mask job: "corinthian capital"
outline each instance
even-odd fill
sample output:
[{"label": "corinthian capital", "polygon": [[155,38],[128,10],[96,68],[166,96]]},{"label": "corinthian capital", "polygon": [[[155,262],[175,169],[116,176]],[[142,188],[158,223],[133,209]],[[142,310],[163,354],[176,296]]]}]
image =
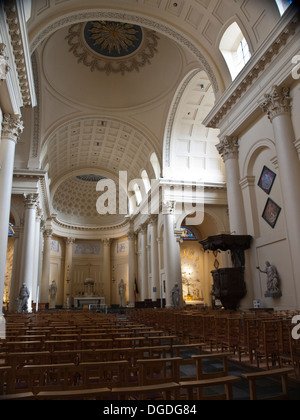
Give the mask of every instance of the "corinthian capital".
[{"label": "corinthian capital", "polygon": [[2,124],[2,137],[7,137],[12,140],[16,142],[18,141],[19,137],[22,133],[24,128],[23,123],[19,116],[12,115],[8,114],[4,114]]},{"label": "corinthian capital", "polygon": [[216,147],[222,157],[224,161],[224,162],[228,159],[237,159],[238,157],[239,149],[238,138],[234,136],[225,136]]},{"label": "corinthian capital", "polygon": [[38,199],[39,198],[38,194],[34,194],[30,193],[31,194],[24,194],[24,204],[26,209],[35,209],[37,205]]},{"label": "corinthian capital", "polygon": [[279,87],[275,85],[272,90],[271,94],[265,94],[264,99],[260,106],[264,112],[266,112],[271,122],[272,122],[273,118],[281,114],[286,113],[290,113],[291,109],[291,105],[290,104],[291,100],[290,93],[290,89],[287,87]]},{"label": "corinthian capital", "polygon": [[6,79],[6,76],[10,68],[8,64],[8,57],[4,55],[6,54],[4,52],[5,48],[5,44],[1,43],[0,44],[0,81]]}]

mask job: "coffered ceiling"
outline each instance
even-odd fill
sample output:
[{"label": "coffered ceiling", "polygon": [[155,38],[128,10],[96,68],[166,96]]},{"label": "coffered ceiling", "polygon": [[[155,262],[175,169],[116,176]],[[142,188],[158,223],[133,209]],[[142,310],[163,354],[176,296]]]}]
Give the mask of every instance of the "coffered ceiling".
[{"label": "coffered ceiling", "polygon": [[[200,102],[186,110],[181,107],[178,114],[181,121],[189,120],[193,126],[201,124],[199,117],[208,114],[207,106],[214,106],[210,98],[218,98],[230,83],[230,75],[217,45],[229,22],[236,20],[244,31],[252,51],[256,50],[279,17],[275,1],[269,0],[262,2],[251,0],[127,0],[91,0],[84,2],[77,0],[33,0],[28,26],[30,47],[33,59],[38,105],[33,112],[34,127],[24,133],[24,142],[38,144],[38,167],[48,171],[53,209],[64,222],[85,225],[96,225],[104,223],[95,213],[95,196],[92,184],[80,180],[75,176],[93,174],[118,180],[119,171],[127,171],[129,180],[141,177],[141,171],[146,170],[150,179],[155,177],[150,160],[151,153],[155,153],[163,167],[163,154],[170,110],[176,100],[183,82],[189,74],[199,72],[197,85],[209,86],[203,102],[205,109],[201,109]],[[199,130],[199,136],[204,135],[206,143],[215,144],[215,137]],[[119,218],[111,219],[106,224],[120,223]],[[193,98],[185,98],[185,104],[193,103]]]}]

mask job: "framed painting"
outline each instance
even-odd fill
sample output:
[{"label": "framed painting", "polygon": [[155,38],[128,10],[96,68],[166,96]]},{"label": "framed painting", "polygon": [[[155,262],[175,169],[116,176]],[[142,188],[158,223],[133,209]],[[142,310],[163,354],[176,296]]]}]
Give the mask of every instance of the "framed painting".
[{"label": "framed painting", "polygon": [[276,177],[276,174],[268,168],[265,165],[264,167],[261,174],[261,175],[259,179],[258,186],[269,195],[270,193]]},{"label": "framed painting", "polygon": [[281,211],[281,207],[278,206],[274,201],[269,198],[267,201],[265,208],[262,215],[263,219],[273,228],[274,228],[277,222],[279,215]]}]

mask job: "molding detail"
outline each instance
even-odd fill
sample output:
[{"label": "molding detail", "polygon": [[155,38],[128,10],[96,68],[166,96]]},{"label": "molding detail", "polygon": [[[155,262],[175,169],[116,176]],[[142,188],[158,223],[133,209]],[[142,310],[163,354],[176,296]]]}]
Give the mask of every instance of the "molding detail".
[{"label": "molding detail", "polygon": [[112,73],[120,73],[123,75],[127,72],[138,71],[142,67],[150,63],[150,61],[158,51],[157,48],[159,37],[155,32],[151,30],[143,29],[143,39],[142,44],[135,53],[128,56],[115,58],[106,57],[93,51],[86,43],[83,34],[86,23],[78,24],[73,25],[69,28],[69,32],[66,38],[70,47],[70,50],[78,60],[79,64],[81,61],[85,66],[89,67],[91,71],[97,70],[101,72],[105,72],[107,76]]},{"label": "molding detail", "polygon": [[238,159],[239,149],[239,147],[238,138],[234,136],[225,136],[216,147],[218,151],[222,157],[225,163],[227,159]]},{"label": "molding detail", "polygon": [[21,25],[19,17],[18,2],[15,0],[14,1],[6,2],[5,6],[6,18],[9,29],[11,39],[11,43],[14,53],[15,63],[19,81],[19,85],[22,96],[24,106],[32,106],[36,105],[32,103],[32,95],[30,83],[30,73],[31,69],[28,69],[29,62],[30,58],[26,55],[25,51],[27,47],[23,44],[22,33],[24,29]]},{"label": "molding detail", "polygon": [[6,78],[7,73],[9,72],[10,68],[8,64],[8,57],[4,55],[6,54],[4,52],[6,47],[4,43],[0,43],[0,80],[5,80]]},{"label": "molding detail", "polygon": [[272,123],[273,118],[279,115],[289,113],[291,112],[291,108],[290,101],[291,103],[290,90],[288,87],[280,87],[275,85],[272,90],[271,94],[264,94],[265,99],[260,105],[263,111],[267,113],[269,119]]}]

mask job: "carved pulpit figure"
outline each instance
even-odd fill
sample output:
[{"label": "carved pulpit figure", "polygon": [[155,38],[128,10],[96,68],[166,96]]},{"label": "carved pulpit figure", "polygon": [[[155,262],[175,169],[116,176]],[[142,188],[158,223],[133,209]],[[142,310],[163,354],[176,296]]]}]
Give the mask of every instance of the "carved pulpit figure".
[{"label": "carved pulpit figure", "polygon": [[125,298],[126,289],[126,285],[123,280],[122,278],[119,284],[119,289],[120,303],[120,307],[123,307],[124,298]]},{"label": "carved pulpit figure", "polygon": [[24,282],[20,290],[18,298],[19,301],[18,312],[19,313],[27,312],[28,310],[28,301],[30,294],[29,290]]},{"label": "carved pulpit figure", "polygon": [[49,309],[55,309],[56,306],[55,302],[57,291],[57,286],[55,280],[53,280],[49,288],[50,300]]}]

